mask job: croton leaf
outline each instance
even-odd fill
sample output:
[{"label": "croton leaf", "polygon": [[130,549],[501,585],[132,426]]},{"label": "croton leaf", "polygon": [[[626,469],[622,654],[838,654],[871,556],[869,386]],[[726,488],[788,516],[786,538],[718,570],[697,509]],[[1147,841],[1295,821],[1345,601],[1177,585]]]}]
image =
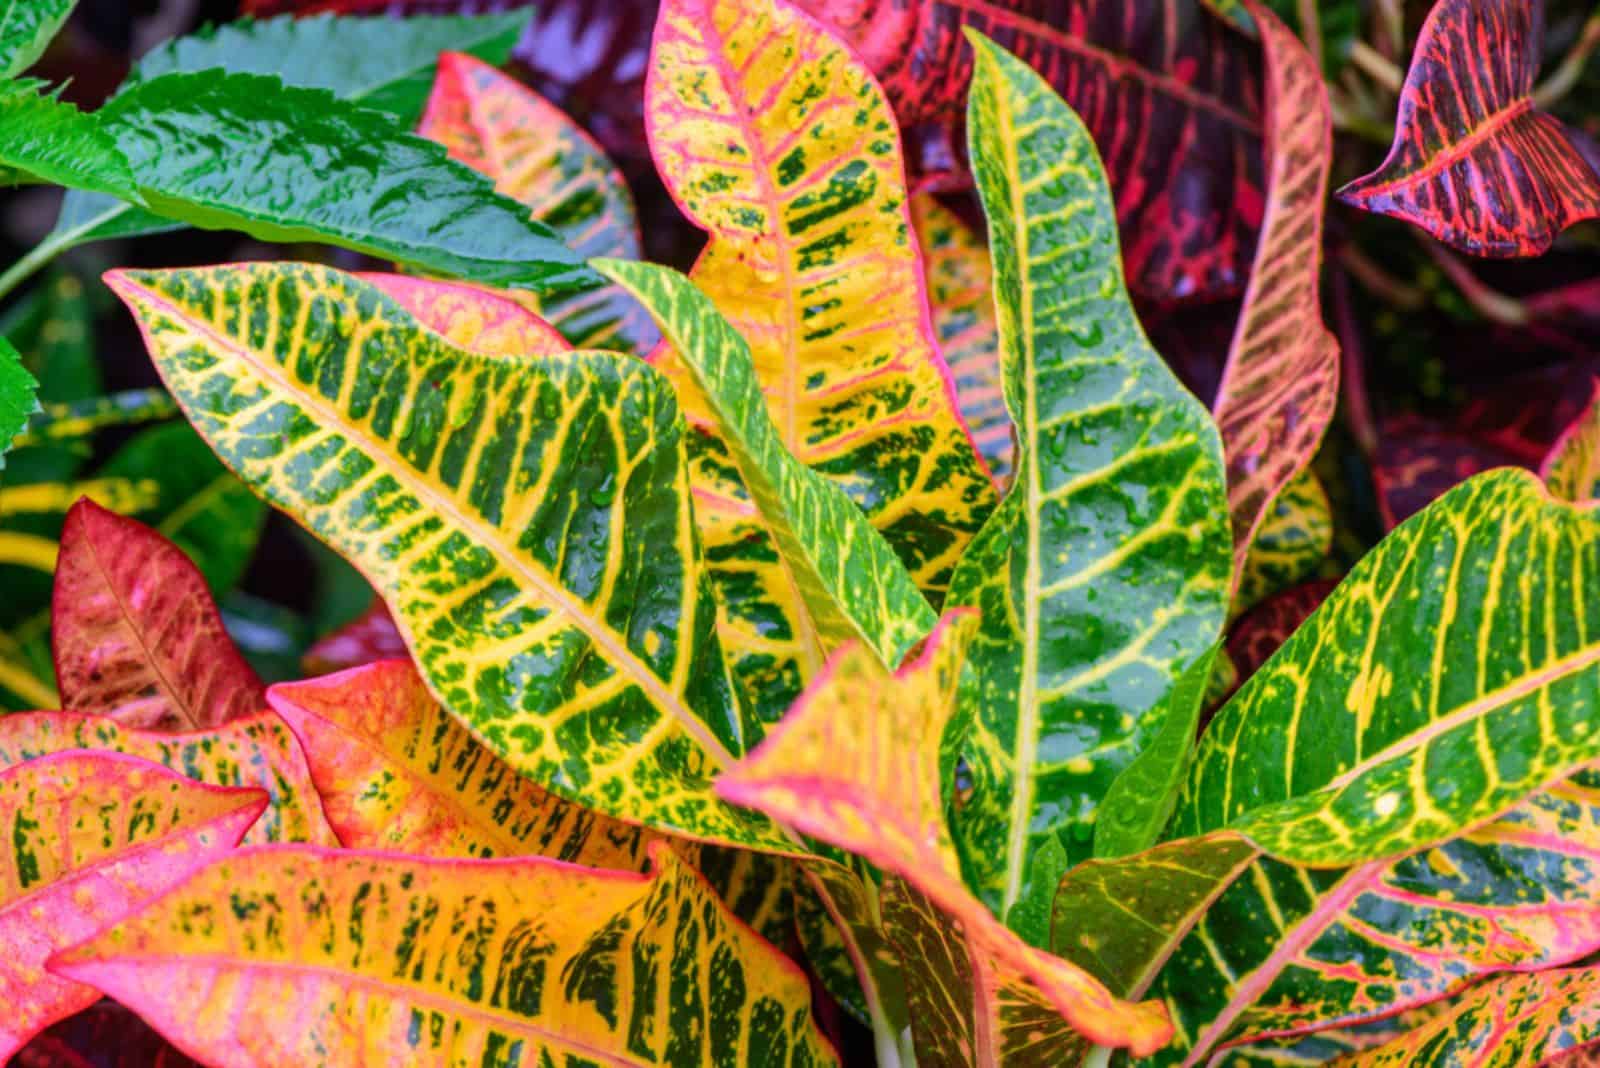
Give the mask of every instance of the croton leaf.
[{"label": "croton leaf", "polygon": [[242,478],[360,566],[384,596],[433,692],[501,757],[554,792],[597,811],[695,837],[789,849],[789,841],[765,822],[718,802],[710,791],[710,776],[746,747],[714,630],[714,609],[699,575],[678,412],[666,381],[639,362],[596,352],[533,358],[482,355],[454,347],[369,283],[329,269],[287,264],[254,264],[193,271],[112,273],[107,280],[135,313],[158,368],[200,433]]},{"label": "croton leaf", "polygon": [[974,59],[962,39],[963,26],[991,36],[1043,74],[1083,117],[1104,158],[1116,196],[1128,276],[1136,289],[1157,300],[1202,299],[1240,291],[1247,276],[1261,213],[1261,82],[1257,46],[1203,8],[1199,0],[1155,0],[1134,5],[1116,0],[1089,0],[1064,6],[1051,0],[803,0],[805,5],[844,34],[872,67],[889,95],[909,142],[922,149],[911,156],[938,183],[964,148],[957,135]]},{"label": "croton leaf", "polygon": [[1237,615],[1276,593],[1311,578],[1325,562],[1333,545],[1334,527],[1331,504],[1321,482],[1312,470],[1306,469],[1299,472],[1271,502],[1257,530],[1244,561],[1231,609]]},{"label": "croton leaf", "polygon": [[[524,205],[582,257],[641,258],[641,245],[636,209],[623,176],[589,135],[557,108],[507,75],[469,56],[449,52],[440,57],[437,79],[417,133],[445,145],[452,157],[492,178],[498,191]],[[613,286],[587,293],[555,296],[539,301],[539,309],[574,345],[645,354],[660,340],[648,315]]]},{"label": "croton leaf", "polygon": [[1348,204],[1411,222],[1447,244],[1478,256],[1534,256],[1550,247],[1559,232],[1575,222],[1600,215],[1600,180],[1585,151],[1559,120],[1535,108],[1531,96],[1543,53],[1543,0],[1438,0],[1422,27],[1401,94],[1394,143],[1379,169],[1343,187],[1337,195]]},{"label": "croton leaf", "polygon": [[1530,473],[1510,469],[1486,473],[1453,490],[1386,537],[1218,715],[1202,738],[1174,820],[1175,834],[1191,835],[1230,825],[1279,858],[1315,865],[1349,864],[1423,846],[1478,823],[1599,755],[1600,640],[1583,622],[1600,616],[1600,583],[1587,577],[1600,562],[1600,515],[1554,500]]},{"label": "croton leaf", "polygon": [[1183,672],[1217,643],[1226,614],[1233,565],[1221,444],[1205,408],[1181,386],[1146,339],[1124,287],[1109,192],[1087,129],[1038,74],[991,42],[979,42],[969,126],[994,257],[1003,385],[1018,437],[1016,474],[1009,493],[960,561],[951,588],[950,603],[980,607],[983,620],[961,688],[960,715],[950,742],[971,771],[971,795],[950,814],[967,878],[987,904],[1037,946],[1047,939],[1047,918],[1010,915],[1019,902],[1051,893],[1065,868],[1035,862],[1053,842],[1071,863],[1089,856],[1097,802],[1157,731],[1160,710]]},{"label": "croton leaf", "polygon": [[182,732],[144,730],[125,726],[112,717],[62,712],[29,712],[0,716],[0,767],[68,750],[87,750],[122,753],[158,764],[198,782],[221,787],[251,787],[266,791],[269,805],[243,839],[246,843],[301,842],[319,845],[340,844],[326,817],[301,749],[286,724],[268,711],[242,717],[212,728]]},{"label": "croton leaf", "polygon": [[570,351],[572,347],[550,324],[511,297],[466,284],[419,279],[403,275],[383,273],[361,273],[357,277],[383,291],[413,317],[457,347],[490,357],[527,357],[550,356]]},{"label": "croton leaf", "polygon": [[[925,591],[941,598],[959,553],[992,507],[996,495],[959,414],[951,380],[933,334],[906,196],[899,142],[890,108],[868,70],[846,46],[787,0],[665,0],[658,23],[645,103],[652,148],[662,179],[685,213],[711,235],[691,277],[748,341],[780,446],[839,485],[867,512]],[[710,424],[704,399],[672,352],[660,352],[655,360],[678,384],[690,420]]]},{"label": "croton leaf", "polygon": [[964,656],[978,623],[969,611],[945,617],[919,656],[892,675],[869,648],[854,644],[839,650],[794,708],[755,751],[717,780],[717,792],[836,846],[861,855],[884,872],[901,878],[943,916],[937,927],[958,942],[954,949],[965,962],[958,972],[939,973],[956,984],[941,992],[945,1020],[924,1022],[937,1031],[927,1037],[934,1049],[946,1048],[945,1032],[979,1013],[984,1022],[972,1030],[987,1047],[971,1050],[971,1063],[997,1063],[1008,1047],[997,1043],[1026,1037],[1026,1032],[1006,1027],[1006,1006],[1019,1002],[1048,1004],[1089,1040],[1146,1054],[1165,1043],[1171,1031],[1159,1010],[1119,1001],[1082,970],[1030,946],[1000,924],[963,885],[955,850],[946,827],[941,787],[939,740],[951,713]]},{"label": "croton leaf", "polygon": [[374,598],[372,604],[361,616],[319,640],[306,651],[303,660],[304,669],[308,675],[322,675],[387,659],[402,658],[409,655],[405,642],[392,616],[380,598]]},{"label": "croton leaf", "polygon": [[8,0],[0,14],[0,77],[10,78],[20,74],[37,60],[75,7],[77,0]]},{"label": "croton leaf", "polygon": [[1437,420],[1410,412],[1383,420],[1373,474],[1379,512],[1386,529],[1394,528],[1451,489],[1474,475],[1518,462],[1516,456],[1498,443],[1463,427],[1447,425]]},{"label": "croton leaf", "polygon": [[1596,380],[1591,401],[1579,417],[1562,433],[1550,450],[1541,466],[1540,475],[1553,494],[1562,499],[1577,502],[1587,502],[1600,496],[1600,380]]},{"label": "croton leaf", "polygon": [[109,427],[129,426],[165,419],[177,414],[177,405],[163,389],[133,389],[85,399],[80,401],[44,404],[28,419],[26,428],[11,441],[15,448],[29,448],[47,444],[76,442]]},{"label": "croton leaf", "polygon": [[262,683],[229,639],[203,577],[182,551],[144,525],[84,500],[73,507],[64,523],[52,605],[52,646],[57,679],[65,705],[75,711],[112,713],[126,725],[200,728],[215,726],[266,707]]},{"label": "croton leaf", "polygon": [[[388,117],[340,99],[324,90],[287,87],[274,77],[214,71],[167,74],[133,86],[113,98],[95,115],[137,174],[138,187],[153,212],[204,228],[234,228],[268,241],[319,241],[394,260],[427,270],[505,287],[534,288],[580,285],[592,280],[574,253],[512,201],[498,195],[482,177],[448,159],[441,147],[402,132]],[[316,158],[316,180],[309,180],[304,160]]]},{"label": "croton leaf", "polygon": [[0,823],[7,827],[7,847],[0,862],[0,942],[7,950],[0,958],[0,994],[7,1009],[0,1021],[0,1060],[6,1060],[36,1032],[99,999],[100,994],[90,987],[45,972],[44,965],[53,953],[85,938],[148,899],[164,892],[232,849],[267,804],[259,790],[233,790],[200,785],[151,763],[118,754],[70,752],[31,761],[0,771]]},{"label": "croton leaf", "polygon": [[863,640],[886,665],[894,665],[933,628],[936,616],[889,544],[839,487],[786,451],[780,430],[766,408],[749,346],[708,297],[684,277],[663,266],[602,259],[595,268],[619,282],[651,312],[714,416],[747,488],[780,549],[799,596],[825,650],[849,641]]},{"label": "croton leaf", "polygon": [[1322,226],[1332,149],[1329,97],[1318,65],[1300,41],[1268,9],[1249,2],[1261,38],[1267,73],[1265,215],[1241,311],[1213,407],[1227,459],[1229,507],[1233,525],[1236,584],[1242,577],[1257,534],[1275,500],[1311,460],[1332,417],[1339,394],[1339,344],[1323,323],[1320,305]]},{"label": "croton leaf", "polygon": [[1336,582],[1329,580],[1313,580],[1282,590],[1253,608],[1234,625],[1228,636],[1226,647],[1233,664],[1242,679],[1250,677],[1273,655],[1335,588]]},{"label": "croton leaf", "polygon": [[989,253],[981,237],[956,214],[927,193],[911,198],[912,218],[922,253],[934,328],[944,357],[955,383],[961,414],[967,422],[976,446],[998,481],[1009,480],[1014,449],[1011,419],[1005,407],[999,360],[999,348]]},{"label": "croton leaf", "polygon": [[44,93],[42,84],[32,80],[0,82],[0,169],[10,172],[12,181],[19,177],[137,200],[134,177],[130,165],[98,114],[88,115],[52,94]]},{"label": "croton leaf", "polygon": [[649,876],[584,868],[543,859],[449,860],[283,846],[252,848],[216,863],[168,895],[52,961],[56,973],[92,984],[129,1006],[202,1061],[244,1066],[310,1063],[427,1063],[457,1058],[546,1063],[581,1061],[626,1065],[737,1063],[805,1067],[837,1064],[835,1053],[814,1027],[805,975],[735,918],[699,875],[662,844],[656,844]]},{"label": "croton leaf", "polygon": [[[150,51],[137,63],[127,85],[165,74],[222,68],[238,73],[278,76],[287,84],[333,92],[337,97],[390,113],[402,127],[410,127],[420,113],[441,51],[454,50],[472,53],[492,62],[501,62],[527,15],[357,18],[326,17],[233,22],[175,39]],[[106,195],[69,190],[51,237],[65,247],[106,238],[158,233],[183,225]]]},{"label": "croton leaf", "polygon": [[39,408],[36,396],[38,384],[23,366],[20,355],[8,341],[0,337],[0,470],[4,470],[5,454],[28,425],[30,418]]},{"label": "croton leaf", "polygon": [[1447,1012],[1381,1046],[1348,1057],[1340,1064],[1353,1068],[1513,1068],[1523,1065],[1559,1065],[1575,1068],[1594,1063],[1583,1054],[1600,1045],[1600,969],[1591,967],[1499,976],[1469,991]]}]

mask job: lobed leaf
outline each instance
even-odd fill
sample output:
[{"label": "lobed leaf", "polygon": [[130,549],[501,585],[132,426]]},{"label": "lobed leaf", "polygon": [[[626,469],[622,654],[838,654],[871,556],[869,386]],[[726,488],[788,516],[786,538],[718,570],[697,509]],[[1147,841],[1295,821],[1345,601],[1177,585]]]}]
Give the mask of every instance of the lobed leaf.
[{"label": "lobed leaf", "polygon": [[0,942],[7,950],[0,958],[0,995],[7,1009],[0,1021],[0,1060],[7,1059],[35,1033],[99,999],[97,990],[44,971],[47,958],[182,881],[232,849],[266,804],[257,790],[231,790],[199,785],[147,762],[119,755],[67,752],[0,770],[0,823],[7,827],[7,848],[0,858]]},{"label": "lobed leaf", "polygon": [[1264,5],[1247,2],[1261,38],[1266,68],[1266,207],[1249,282],[1213,408],[1227,459],[1229,508],[1234,532],[1235,587],[1241,582],[1250,552],[1275,500],[1307,468],[1334,413],[1339,394],[1339,344],[1321,320],[1320,296],[1323,217],[1332,152],[1331,108],[1319,65],[1297,38]]},{"label": "lobed leaf", "polygon": [[1401,95],[1393,145],[1379,169],[1340,188],[1339,199],[1365,210],[1404,219],[1447,244],[1474,255],[1502,257],[1535,255],[1548,249],[1558,233],[1575,222],[1600,215],[1600,179],[1586,150],[1559,120],[1533,106],[1532,92],[1543,53],[1543,0],[1438,0],[1431,10],[1416,43]]},{"label": "lobed leaf", "polygon": [[[1160,712],[1185,672],[1217,643],[1226,613],[1232,567],[1222,449],[1204,407],[1178,383],[1144,335],[1123,285],[1109,192],[1089,132],[1040,76],[990,42],[979,41],[970,124],[978,183],[990,222],[1005,394],[1018,434],[1016,474],[1010,492],[963,556],[951,585],[950,602],[980,608],[983,622],[974,643],[949,744],[971,770],[971,796],[951,811],[951,826],[969,883],[990,908],[1035,945],[1047,940],[1045,909],[1016,909],[1051,893],[1067,865],[1088,857],[1098,804],[1112,783],[1159,732]],[[1059,850],[1057,863],[1042,862],[1048,848]]]},{"label": "lobed leaf", "polygon": [[662,845],[655,845],[650,876],[585,869],[541,858],[467,861],[293,847],[256,847],[214,865],[172,893],[54,960],[55,972],[93,984],[131,1007],[203,1061],[265,1066],[310,1062],[439,1064],[488,1060],[504,1063],[710,1064],[832,1065],[837,1057],[813,1025],[804,975],[735,918],[697,874]]},{"label": "lobed leaf", "polygon": [[76,6],[76,0],[8,0],[0,12],[0,77],[13,78],[22,73],[38,59]]},{"label": "lobed leaf", "polygon": [[265,708],[264,686],[230,640],[202,575],[180,550],[144,525],[83,500],[68,513],[63,530],[52,605],[52,647],[57,680],[66,706],[78,712],[106,712],[130,727],[214,727]]},{"label": "lobed leaf", "polygon": [[[991,1046],[971,1050],[976,1063],[989,1063],[1008,1047],[993,1045],[1000,1032],[992,1025],[1001,1000],[1048,1004],[1089,1040],[1148,1054],[1167,1040],[1171,1033],[1160,1011],[1119,1001],[1083,971],[1030,946],[1000,924],[963,886],[955,850],[944,822],[938,743],[949,717],[965,652],[978,622],[969,612],[947,617],[929,639],[921,655],[892,676],[870,650],[858,645],[844,647],[762,745],[717,780],[718,794],[863,857],[887,874],[901,878],[935,910],[966,960],[955,984],[939,991],[949,1019],[927,1022],[942,1031],[977,1013],[986,1022],[975,1030]],[[935,1049],[948,1045],[935,1037]]]},{"label": "lobed leaf", "polygon": [[699,574],[678,413],[666,382],[638,362],[595,352],[522,359],[456,349],[368,282],[321,267],[255,264],[195,271],[113,274],[107,279],[138,318],[157,366],[200,433],[243,479],[361,567],[392,609],[429,688],[500,757],[553,792],[595,811],[695,837],[789,851],[790,842],[764,821],[723,805],[710,794],[710,778],[746,746],[713,628],[713,610]]},{"label": "lobed leaf", "polygon": [[338,845],[338,840],[326,817],[304,755],[289,728],[277,716],[264,711],[206,729],[181,732],[147,730],[126,726],[112,717],[63,712],[26,712],[0,716],[0,766],[9,766],[68,750],[123,753],[167,768],[195,781],[218,787],[249,787],[264,791],[269,804],[243,838],[244,843],[301,842],[318,845]]},{"label": "lobed leaf", "polygon": [[[446,146],[453,158],[492,178],[498,191],[522,204],[582,257],[642,258],[637,213],[624,177],[584,129],[551,103],[493,67],[465,55],[449,52],[440,57],[438,75],[417,133]],[[647,315],[615,287],[539,299],[539,310],[576,346],[646,354],[660,339]]]}]

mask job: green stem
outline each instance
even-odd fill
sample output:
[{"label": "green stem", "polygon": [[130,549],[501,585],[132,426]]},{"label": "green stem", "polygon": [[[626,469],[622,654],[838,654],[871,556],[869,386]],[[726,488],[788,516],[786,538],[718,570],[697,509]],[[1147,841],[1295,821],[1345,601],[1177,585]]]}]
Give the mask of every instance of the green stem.
[{"label": "green stem", "polygon": [[1110,1046],[1097,1045],[1090,1050],[1081,1063],[1082,1068],[1108,1068],[1113,1051]]},{"label": "green stem", "polygon": [[0,298],[4,297],[52,260],[58,254],[76,244],[79,239],[99,225],[103,221],[103,216],[99,216],[73,229],[51,234],[16,262],[0,276]]},{"label": "green stem", "polygon": [[1402,90],[1405,74],[1398,66],[1364,41],[1357,39],[1352,43],[1350,55],[1351,62],[1366,74],[1376,83],[1393,94],[1398,94]]}]

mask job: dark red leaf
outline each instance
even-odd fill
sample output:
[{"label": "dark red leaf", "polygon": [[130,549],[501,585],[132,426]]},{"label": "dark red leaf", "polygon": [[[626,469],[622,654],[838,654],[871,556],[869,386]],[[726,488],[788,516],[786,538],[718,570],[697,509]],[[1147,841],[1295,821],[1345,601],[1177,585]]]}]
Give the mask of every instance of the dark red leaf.
[{"label": "dark red leaf", "polygon": [[15,1054],[11,1062],[12,1068],[198,1068],[198,1064],[169,1043],[134,1013],[113,1001],[102,1000],[89,1008],[56,1024],[37,1036]]},{"label": "dark red leaf", "polygon": [[960,30],[968,25],[980,30],[1042,72],[1086,122],[1104,158],[1122,223],[1122,243],[1129,281],[1145,296],[1164,301],[1238,293],[1246,281],[1263,208],[1261,144],[1262,84],[1259,48],[1193,0],[800,0],[801,5],[839,29],[871,65],[890,97],[904,132],[909,167],[932,185],[951,186],[965,182],[963,121],[972,56]]},{"label": "dark red leaf", "polygon": [[1380,169],[1340,189],[1339,198],[1366,210],[1405,219],[1459,250],[1482,256],[1503,257],[1535,255],[1547,249],[1561,230],[1580,220],[1600,215],[1600,181],[1579,135],[1533,105],[1531,96],[1543,52],[1543,0],[1438,0],[1423,26],[1402,91],[1393,146]]},{"label": "dark red leaf", "polygon": [[1236,669],[1241,681],[1249,678],[1283,643],[1315,609],[1337,584],[1335,580],[1312,580],[1279,592],[1252,609],[1235,624],[1226,641],[1226,650]]},{"label": "dark red leaf", "polygon": [[1517,456],[1486,438],[1414,414],[1385,420],[1380,426],[1380,438],[1374,472],[1379,507],[1386,529],[1391,529],[1452,487],[1475,474],[1497,467],[1520,465]]}]

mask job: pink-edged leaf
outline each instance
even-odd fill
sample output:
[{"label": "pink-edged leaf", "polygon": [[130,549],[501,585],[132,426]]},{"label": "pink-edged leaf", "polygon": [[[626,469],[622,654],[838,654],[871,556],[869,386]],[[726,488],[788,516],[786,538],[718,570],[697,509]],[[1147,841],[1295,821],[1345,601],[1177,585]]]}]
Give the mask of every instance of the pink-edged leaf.
[{"label": "pink-edged leaf", "polygon": [[380,288],[420,322],[456,346],[484,355],[530,358],[568,352],[572,348],[555,328],[511,295],[464,283],[439,281],[386,273],[363,273],[356,276]]},{"label": "pink-edged leaf", "polygon": [[1248,4],[1261,36],[1267,71],[1266,148],[1268,163],[1265,216],[1245,299],[1214,406],[1228,466],[1228,490],[1235,545],[1234,581],[1236,589],[1255,536],[1274,500],[1311,461],[1338,401],[1339,345],[1323,322],[1320,304],[1322,226],[1332,148],[1330,107],[1320,68],[1299,40],[1266,7]]},{"label": "pink-edged leaf", "polygon": [[0,948],[0,1063],[43,1028],[94,1003],[101,996],[94,989],[45,972],[44,963],[57,951],[88,937],[231,851],[268,803],[262,791],[226,789],[199,784],[149,762],[118,754],[70,752],[37,759],[0,772],[0,827],[5,827],[5,848],[0,854]]},{"label": "pink-edged leaf", "polygon": [[1330,580],[1315,580],[1291,587],[1272,596],[1253,608],[1236,623],[1227,637],[1226,650],[1241,680],[1248,679],[1283,643],[1327,596],[1338,583]]},{"label": "pink-edged leaf", "polygon": [[64,522],[52,602],[52,652],[63,705],[75,711],[108,713],[129,726],[196,729],[220,724],[265,708],[264,686],[228,636],[204,578],[184,553],[147,526],[82,499],[70,510]]},{"label": "pink-edged leaf", "polygon": [[83,1011],[57,1023],[36,1036],[12,1057],[11,1068],[200,1068],[200,1064],[184,1054],[130,1010],[110,1000],[102,999]]},{"label": "pink-edged leaf", "polygon": [[1519,465],[1519,458],[1484,435],[1473,435],[1469,430],[1455,429],[1422,416],[1405,415],[1385,420],[1380,427],[1380,440],[1373,473],[1380,514],[1389,531],[1457,484],[1474,475],[1498,467]]},{"label": "pink-edged leaf", "polygon": [[221,787],[251,787],[266,791],[270,805],[245,836],[246,844],[285,842],[335,845],[339,842],[327,820],[303,753],[288,725],[272,712],[264,711],[211,728],[178,732],[128,727],[111,717],[64,712],[26,712],[0,717],[0,767],[70,750],[88,750],[121,753],[158,764],[201,783]]},{"label": "pink-edged leaf", "polygon": [[1037,69],[1081,116],[1100,150],[1116,200],[1128,283],[1144,295],[1161,301],[1207,298],[1237,292],[1244,287],[1261,215],[1261,81],[1258,46],[1193,0],[1078,0],[1068,5],[1055,0],[804,0],[805,6],[842,32],[879,76],[905,132],[911,164],[932,184],[949,186],[965,179],[965,140],[961,133],[973,58],[962,28],[974,27]]},{"label": "pink-edged leaf", "polygon": [[1600,176],[1593,167],[1591,151],[1562,122],[1534,107],[1532,92],[1543,53],[1543,0],[1437,0],[1422,28],[1401,94],[1393,146],[1379,169],[1343,187],[1337,195],[1348,204],[1411,222],[1447,244],[1471,254],[1496,257],[1529,256],[1545,251],[1566,226],[1600,214]]},{"label": "pink-edged leaf", "polygon": [[1589,404],[1558,438],[1541,465],[1540,474],[1553,494],[1567,500],[1582,502],[1600,497],[1600,379],[1595,379]]},{"label": "pink-edged leaf", "polygon": [[[948,614],[928,640],[921,655],[892,676],[865,646],[841,648],[785,718],[756,750],[717,779],[718,794],[867,859],[884,872],[902,878],[927,906],[908,898],[911,914],[935,910],[965,965],[934,978],[950,1017],[939,1022],[934,1045],[944,1049],[949,1033],[961,1033],[960,1018],[982,1017],[971,1033],[982,1036],[974,1064],[1008,1051],[1003,1043],[1026,1031],[1000,1033],[1008,1008],[1017,1002],[1050,1005],[1081,1037],[1146,1055],[1164,1044],[1172,1034],[1166,1018],[1154,1005],[1122,1002],[1084,971],[1026,943],[1000,923],[966,888],[945,819],[940,772],[940,739],[955,699],[956,684],[978,619],[969,611]],[[898,934],[916,939],[923,924]]]},{"label": "pink-edged leaf", "polygon": [[313,644],[302,657],[302,666],[307,675],[322,675],[382,660],[409,657],[409,651],[387,607],[380,598],[374,597],[372,604],[361,616]]}]

